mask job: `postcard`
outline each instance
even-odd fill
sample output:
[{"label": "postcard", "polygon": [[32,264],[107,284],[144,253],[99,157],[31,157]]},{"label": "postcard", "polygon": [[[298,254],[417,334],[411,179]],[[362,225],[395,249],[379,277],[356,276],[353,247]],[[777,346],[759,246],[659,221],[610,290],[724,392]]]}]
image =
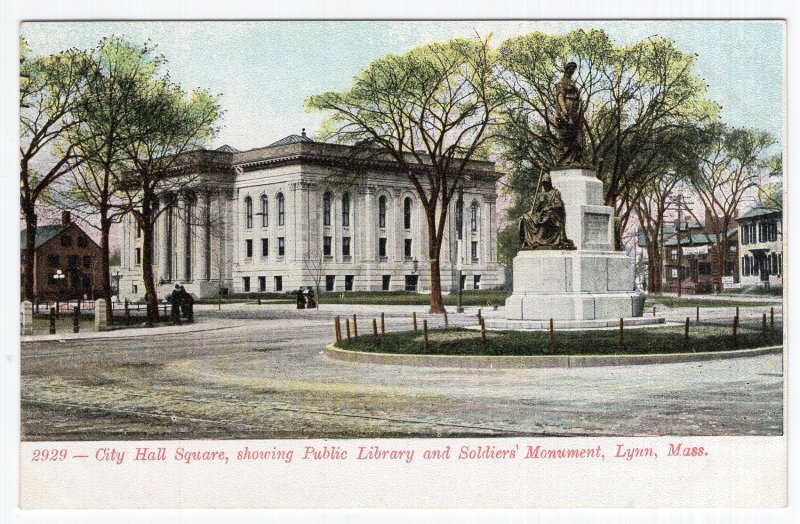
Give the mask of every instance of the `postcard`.
[{"label": "postcard", "polygon": [[374,508],[783,508],[788,502],[786,256],[787,26],[784,20],[317,20],[119,21],[23,21],[19,28],[20,281],[20,508],[32,509]]}]

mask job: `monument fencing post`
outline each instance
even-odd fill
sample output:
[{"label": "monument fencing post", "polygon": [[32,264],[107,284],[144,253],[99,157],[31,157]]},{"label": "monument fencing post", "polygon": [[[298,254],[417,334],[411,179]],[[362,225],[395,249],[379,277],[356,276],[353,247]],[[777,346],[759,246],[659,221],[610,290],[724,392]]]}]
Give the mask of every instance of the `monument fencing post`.
[{"label": "monument fencing post", "polygon": [[341,342],[341,336],[340,329],[339,318],[340,317],[336,316],[333,318],[334,332],[336,344]]},{"label": "monument fencing post", "polygon": [[385,316],[384,312],[381,312],[381,334],[385,334]]},{"label": "monument fencing post", "polygon": [[733,343],[734,347],[738,347],[737,329],[738,327],[739,319],[738,315],[735,315],[733,321]]},{"label": "monument fencing post", "polygon": [[444,325],[445,329],[449,328],[449,324],[447,311],[445,309],[444,314]]},{"label": "monument fencing post", "polygon": [[358,337],[357,318],[356,314],[354,314],[352,315],[353,319],[353,331],[354,337]]},{"label": "monument fencing post", "polygon": [[767,316],[765,312],[762,316],[762,332],[765,337],[767,333]]},{"label": "monument fencing post", "polygon": [[689,329],[690,321],[689,317],[686,317],[685,321],[685,325],[683,343],[683,349],[684,353],[688,348],[689,340]]},{"label": "monument fencing post", "polygon": [[554,322],[553,318],[549,318],[549,341],[548,346],[550,354],[555,352],[554,327]]},{"label": "monument fencing post", "polygon": [[351,335],[350,320],[348,319],[346,319],[346,332],[347,340],[350,341],[351,339]]},{"label": "monument fencing post", "polygon": [[416,312],[412,312],[412,324],[413,332],[417,333],[417,323]]},{"label": "monument fencing post", "polygon": [[428,353],[429,349],[428,328],[426,319],[424,319],[423,322],[423,336],[424,334],[423,341],[424,339],[423,351],[424,353]]},{"label": "monument fencing post", "polygon": [[481,333],[481,350],[483,354],[487,353],[487,343],[485,325],[484,319],[481,317],[480,323]]},{"label": "monument fencing post", "polygon": [[700,308],[698,305],[696,308],[696,323],[699,323],[700,317]]},{"label": "monument fencing post", "polygon": [[773,330],[774,330],[774,307],[771,307],[770,310],[770,329]]},{"label": "monument fencing post", "polygon": [[372,322],[373,340],[373,344],[376,348],[380,346],[380,343],[378,334],[377,321],[373,317]]},{"label": "monument fencing post", "polygon": [[[23,336],[29,335],[33,335],[33,302],[26,300],[23,301],[21,306],[22,320],[22,325],[21,327]],[[38,308],[38,301],[37,306]]]},{"label": "monument fencing post", "polygon": [[618,343],[619,347],[620,350],[624,350],[624,319],[620,317],[619,322],[619,339]]},{"label": "monument fencing post", "polygon": [[55,308],[51,307],[50,309],[49,320],[49,333],[52,334],[56,334],[56,315]]}]

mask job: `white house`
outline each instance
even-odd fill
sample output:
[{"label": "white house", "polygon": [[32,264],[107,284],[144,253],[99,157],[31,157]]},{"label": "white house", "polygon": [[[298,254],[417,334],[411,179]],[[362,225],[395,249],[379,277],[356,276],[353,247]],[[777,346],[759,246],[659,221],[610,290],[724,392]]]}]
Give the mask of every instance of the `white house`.
[{"label": "white house", "polygon": [[739,245],[741,280],[741,284],[746,287],[750,286],[769,287],[782,287],[783,273],[783,249],[782,216],[781,211],[758,206],[752,208],[737,219],[740,228],[739,235]]}]

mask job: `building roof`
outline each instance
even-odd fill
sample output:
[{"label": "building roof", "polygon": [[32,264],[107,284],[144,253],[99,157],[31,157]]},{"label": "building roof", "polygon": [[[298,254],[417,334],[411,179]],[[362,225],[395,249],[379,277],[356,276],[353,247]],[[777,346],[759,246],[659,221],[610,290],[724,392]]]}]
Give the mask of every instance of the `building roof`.
[{"label": "building roof", "polygon": [[[50,225],[38,226],[36,229],[36,235],[35,248],[36,250],[59,233],[69,227],[69,225],[63,225],[59,224],[57,225]],[[21,232],[20,249],[23,250],[26,248],[26,235],[27,229],[23,229]]]},{"label": "building roof", "polygon": [[214,151],[229,153],[238,153],[241,151],[227,144],[226,144],[222,146],[221,146]]},{"label": "building roof", "polygon": [[771,208],[759,205],[757,205],[750,209],[737,219],[738,221],[774,214],[781,214],[782,211]]},{"label": "building roof", "polygon": [[301,135],[293,134],[287,136],[265,147],[270,147],[287,145],[301,143],[313,143],[314,141],[307,136],[304,128]]},{"label": "building roof", "polygon": [[[681,235],[680,242],[682,246],[687,245],[703,245],[715,242],[715,233],[708,233],[708,236],[704,233],[692,233],[691,235],[683,234]],[[677,235],[673,235],[670,237],[665,239],[664,244],[666,246],[677,246]],[[730,238],[739,232],[737,228],[728,230],[727,237]]]}]

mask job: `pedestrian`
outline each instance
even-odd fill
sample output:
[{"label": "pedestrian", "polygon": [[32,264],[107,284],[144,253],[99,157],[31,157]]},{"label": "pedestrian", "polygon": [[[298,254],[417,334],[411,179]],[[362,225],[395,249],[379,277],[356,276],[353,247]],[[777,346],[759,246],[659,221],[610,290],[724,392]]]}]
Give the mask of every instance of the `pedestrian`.
[{"label": "pedestrian", "polygon": [[306,306],[307,308],[312,309],[316,308],[317,307],[313,290],[310,286],[307,289]]},{"label": "pedestrian", "polygon": [[296,293],[296,308],[299,309],[304,309],[306,306],[303,288],[301,286]]}]

